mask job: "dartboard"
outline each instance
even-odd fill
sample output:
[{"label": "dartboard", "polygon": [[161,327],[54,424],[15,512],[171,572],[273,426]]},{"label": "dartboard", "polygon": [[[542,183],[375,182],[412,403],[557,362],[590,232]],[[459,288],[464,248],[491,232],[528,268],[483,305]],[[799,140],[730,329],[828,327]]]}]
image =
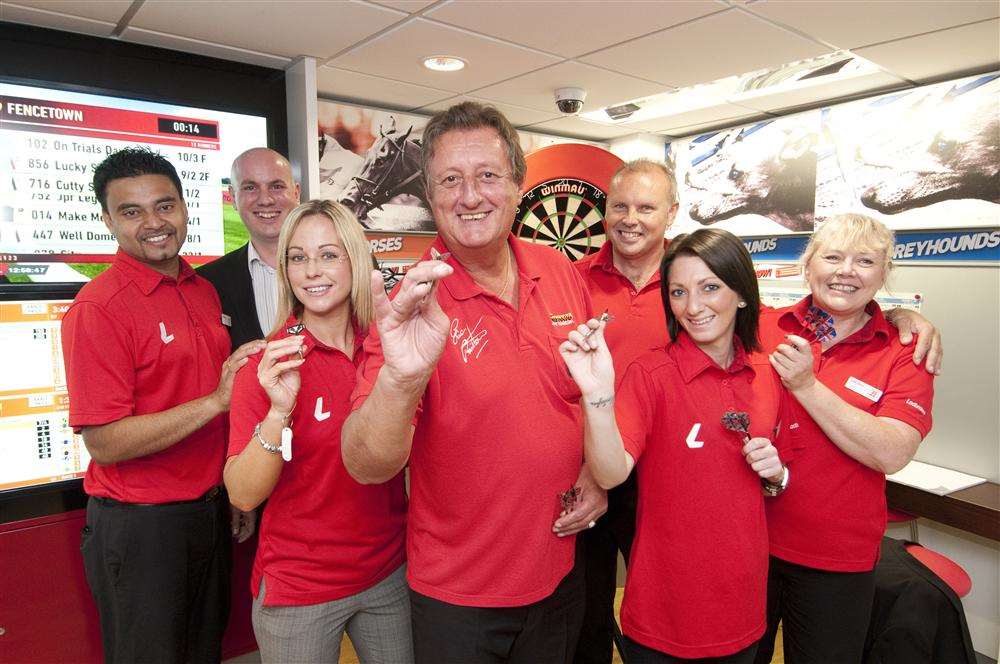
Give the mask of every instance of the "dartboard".
[{"label": "dartboard", "polygon": [[604,221],[605,193],[590,183],[578,179],[560,178],[543,182],[528,190],[522,198],[513,227],[514,234],[531,241],[552,246],[574,260],[598,251],[606,240]]}]

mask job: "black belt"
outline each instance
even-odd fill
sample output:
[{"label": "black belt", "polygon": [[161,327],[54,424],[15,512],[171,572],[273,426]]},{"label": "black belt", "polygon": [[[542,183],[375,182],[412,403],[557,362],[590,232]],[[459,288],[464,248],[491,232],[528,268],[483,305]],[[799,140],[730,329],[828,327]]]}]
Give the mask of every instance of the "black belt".
[{"label": "black belt", "polygon": [[223,495],[223,488],[218,485],[213,487],[200,497],[190,500],[175,501],[160,503],[138,503],[124,502],[106,497],[92,496],[91,498],[104,505],[121,506],[131,506],[150,507],[171,506],[212,502],[219,498]]}]

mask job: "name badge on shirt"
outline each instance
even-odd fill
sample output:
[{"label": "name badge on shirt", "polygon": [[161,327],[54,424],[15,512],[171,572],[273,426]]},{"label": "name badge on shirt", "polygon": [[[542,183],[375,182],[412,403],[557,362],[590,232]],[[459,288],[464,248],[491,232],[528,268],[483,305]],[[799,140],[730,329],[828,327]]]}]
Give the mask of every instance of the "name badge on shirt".
[{"label": "name badge on shirt", "polygon": [[845,387],[874,402],[878,402],[884,392],[854,377],[850,377],[845,383]]},{"label": "name badge on shirt", "polygon": [[224,326],[228,327],[232,327],[232,318],[228,315],[223,313],[221,316],[221,321]]}]

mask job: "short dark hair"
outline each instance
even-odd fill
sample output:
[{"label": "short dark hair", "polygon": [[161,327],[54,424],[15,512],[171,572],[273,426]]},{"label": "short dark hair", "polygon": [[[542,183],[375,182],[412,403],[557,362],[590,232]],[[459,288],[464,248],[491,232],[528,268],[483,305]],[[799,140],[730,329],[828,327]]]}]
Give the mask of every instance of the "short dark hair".
[{"label": "short dark hair", "polygon": [[736,316],[735,333],[746,352],[759,351],[761,347],[758,331],[760,308],[760,299],[757,278],[750,254],[740,239],[727,231],[716,229],[700,229],[688,234],[678,236],[672,240],[661,262],[661,296],[666,316],[667,327],[672,341],[676,341],[681,326],[674,316],[670,306],[669,271],[676,257],[685,255],[699,257],[711,271],[739,296],[747,305],[738,309]]},{"label": "short dark hair", "polygon": [[163,175],[170,179],[176,188],[179,195],[183,201],[183,189],[177,172],[173,165],[163,156],[146,148],[127,147],[110,154],[94,168],[92,188],[101,206],[103,212],[107,213],[107,187],[110,182],[117,179],[135,177],[146,175]]},{"label": "short dark hair", "polygon": [[447,132],[455,130],[472,130],[484,128],[491,128],[496,131],[505,146],[510,164],[511,176],[519,188],[524,182],[527,167],[517,132],[503,114],[494,107],[473,102],[462,102],[434,115],[425,127],[422,134],[422,151],[421,164],[427,196],[431,195],[431,184],[428,166],[434,155],[437,141]]}]

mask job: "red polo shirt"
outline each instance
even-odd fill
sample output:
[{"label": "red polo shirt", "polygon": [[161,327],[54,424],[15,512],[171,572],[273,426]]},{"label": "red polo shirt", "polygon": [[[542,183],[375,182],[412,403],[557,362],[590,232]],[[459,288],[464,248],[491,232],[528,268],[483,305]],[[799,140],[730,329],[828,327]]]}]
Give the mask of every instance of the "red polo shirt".
[{"label": "red polo shirt", "polygon": [[616,400],[616,417],[626,449],[636,461],[638,480],[637,524],[621,613],[623,633],[645,646],[682,658],[720,657],[737,652],[759,639],[765,628],[768,542],[760,480],[741,455],[742,437],[724,428],[720,420],[728,409],[750,413],[750,434],[775,440],[782,403],[782,387],[764,354],[746,355],[739,345],[732,366],[723,371],[682,332],[675,343],[641,357],[627,370]]},{"label": "red polo shirt", "polygon": [[[406,502],[402,472],[387,482],[375,485],[357,484],[344,467],[340,449],[342,424],[350,412],[350,395],[356,381],[356,360],[361,360],[362,333],[355,336],[355,360],[315,339],[307,330],[302,331],[307,348],[306,361],[300,369],[301,387],[290,425],[293,431],[293,458],[285,464],[264,511],[251,582],[253,596],[258,596],[262,576],[266,581],[265,605],[312,605],[339,599],[369,589],[397,569],[404,561]],[[255,425],[265,418],[271,403],[258,381],[257,368],[264,353],[258,353],[239,371],[234,387],[230,420],[229,457],[240,454],[248,444],[260,444],[252,438]],[[288,336],[284,330],[275,339]]]},{"label": "red polo shirt", "polygon": [[[62,321],[62,340],[70,401],[69,422],[77,432],[83,427],[104,425],[129,416],[158,413],[211,393],[217,388],[222,366],[229,353],[228,334],[222,325],[219,299],[210,282],[198,276],[182,258],[177,280],[163,275],[119,250],[110,268],[82,288]],[[86,493],[132,503],[159,503],[195,499],[220,483],[225,454],[226,416],[220,415],[192,434],[160,452],[130,460],[105,465],[90,461],[84,481]]]},{"label": "red polo shirt", "polygon": [[[886,522],[885,476],[845,454],[830,440],[797,401],[791,399],[790,432],[795,440],[796,456],[790,466],[793,475],[787,492],[766,503],[772,554],[784,560],[813,568],[843,572],[869,571],[875,566]],[[896,330],[886,321],[876,302],[867,305],[871,318],[861,330],[824,351],[813,341],[814,367],[816,378],[849,404],[876,416],[897,419],[917,429],[923,438],[930,431],[932,422],[933,376],[911,362],[915,344],[901,345]],[[812,301],[810,295],[792,307],[761,312],[761,335],[764,349],[771,352],[789,333],[811,339],[803,318]]]},{"label": "red polo shirt", "polygon": [[[611,242],[606,242],[597,253],[585,257],[574,263],[584,279],[591,297],[595,314],[599,315],[607,309],[614,319],[605,327],[605,338],[613,356],[616,382],[620,384],[626,370],[637,358],[650,350],[663,347],[669,343],[669,338],[660,290],[660,273],[658,269],[644,286],[639,290],[613,265],[613,248]],[[669,241],[665,241],[664,246],[668,246]]]},{"label": "red polo shirt", "polygon": [[[438,302],[451,321],[451,332],[442,356],[430,380],[417,413],[410,462],[410,507],[407,538],[409,584],[416,592],[453,604],[485,607],[522,606],[549,596],[574,564],[574,537],[558,538],[551,529],[560,511],[559,494],[574,485],[582,464],[582,424],[578,391],[557,349],[572,328],[591,317],[590,302],[581,279],[568,260],[550,248],[509,237],[519,275],[519,309],[482,290],[456,260],[449,260],[455,270],[437,289]],[[376,333],[370,333],[353,408],[358,408],[370,392],[384,360]],[[446,251],[440,238],[433,247]]]}]

